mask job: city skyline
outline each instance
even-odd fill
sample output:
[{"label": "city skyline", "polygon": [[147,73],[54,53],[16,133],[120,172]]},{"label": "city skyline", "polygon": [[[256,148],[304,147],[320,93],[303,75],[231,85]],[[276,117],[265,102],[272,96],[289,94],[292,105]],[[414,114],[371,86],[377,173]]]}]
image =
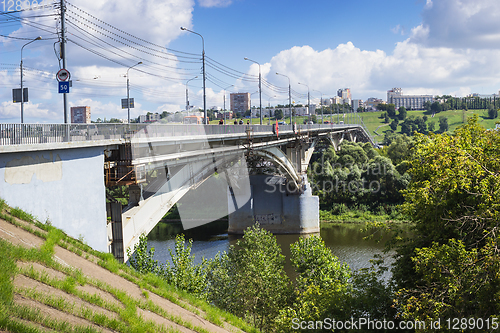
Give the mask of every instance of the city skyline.
[{"label": "city skyline", "polygon": [[[68,98],[70,106],[87,105],[92,108],[92,120],[99,118],[127,118],[127,110],[121,108],[121,99],[126,97],[126,75],[128,67],[144,62],[129,70],[130,96],[136,101],[130,118],[149,112],[175,112],[186,108],[186,87],[189,91],[189,104],[203,107],[201,64],[202,41],[199,36],[180,29],[181,25],[203,36],[206,57],[207,83],[207,108],[214,106],[222,107],[224,90],[228,102],[230,93],[255,93],[258,89],[259,65],[244,60],[245,56],[261,64],[262,78],[262,105],[288,104],[288,81],[274,73],[282,73],[290,78],[293,101],[302,104],[307,104],[308,85],[312,103],[319,103],[320,97],[334,97],[338,89],[350,87],[353,99],[380,98],[384,100],[388,90],[399,86],[408,94],[465,96],[472,93],[487,94],[497,93],[500,87],[500,67],[495,60],[500,54],[500,4],[491,0],[470,1],[446,0],[404,2],[392,0],[381,2],[359,0],[346,3],[322,0],[307,2],[292,1],[206,0],[191,1],[171,0],[159,4],[151,0],[141,2],[109,0],[89,3],[78,0],[67,3],[68,67],[73,82]],[[25,122],[63,123],[62,98],[58,93],[54,74],[58,71],[56,21],[51,10],[31,10],[18,14],[5,9],[0,21],[0,122],[20,122],[20,104],[12,102],[12,89],[20,87],[19,65],[21,48],[32,39],[42,35],[42,40],[33,42],[23,49],[24,86],[29,88],[29,102],[24,105]]]}]

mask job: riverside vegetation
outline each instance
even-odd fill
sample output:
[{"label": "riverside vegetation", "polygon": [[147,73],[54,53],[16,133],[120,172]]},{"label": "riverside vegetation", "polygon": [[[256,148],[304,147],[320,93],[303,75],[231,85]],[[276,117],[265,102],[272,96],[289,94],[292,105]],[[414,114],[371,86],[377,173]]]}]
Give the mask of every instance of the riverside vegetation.
[{"label": "riverside vegetation", "polygon": [[[380,260],[374,259],[372,268],[353,271],[334,256],[319,237],[303,238],[291,245],[291,261],[297,275],[292,281],[284,272],[284,258],[274,236],[257,225],[247,229],[243,237],[225,253],[196,265],[190,252],[191,247],[181,235],[177,237],[171,264],[161,264],[153,259],[154,249],[148,250],[146,236],[142,237],[130,262],[136,272],[118,264],[108,255],[89,252],[98,258],[101,265],[133,280],[142,287],[145,295],[162,288],[162,295],[185,295],[188,305],[203,309],[204,317],[215,323],[226,321],[243,330],[253,329],[225,312],[216,312],[207,304],[212,304],[237,316],[264,332],[294,332],[294,319],[313,323],[328,318],[343,320],[360,317],[398,322],[419,320],[427,324],[421,332],[429,331],[430,322],[438,319],[469,318],[498,323],[500,304],[499,208],[500,204],[500,133],[481,128],[475,116],[451,135],[445,134],[416,135],[412,138],[400,137],[391,149],[392,143],[376,154],[363,145],[345,143],[339,152],[327,151],[318,172],[310,175],[310,179],[332,180],[335,174],[340,179],[368,184],[373,181],[380,182],[380,193],[358,186],[354,192],[340,185],[341,192],[324,191],[323,199],[340,207],[345,202],[381,210],[368,204],[374,199],[385,209],[392,203],[402,203],[397,212],[412,224],[412,238],[401,238],[396,226],[379,223],[371,225],[393,231],[394,236],[388,247],[396,251],[391,280],[386,283],[381,277],[385,267]],[[12,276],[16,274],[15,262],[19,260],[42,262],[50,267],[58,267],[51,253],[54,244],[63,245],[75,252],[82,251],[82,244],[67,238],[49,226],[42,224],[38,227],[49,230],[41,250],[21,250],[0,239],[0,278],[2,297],[0,307],[0,326],[14,332],[26,331],[23,316],[36,316],[12,303],[12,297],[17,291],[12,285]],[[112,329],[121,328],[125,331],[140,332],[143,326],[152,331],[154,327],[135,313],[138,307],[158,312],[152,304],[124,299],[125,310],[118,312],[121,324],[102,316],[88,317]],[[72,276],[68,270],[67,291],[84,282],[77,271]],[[41,321],[55,330],[63,330],[55,323]],[[468,324],[462,331],[474,331],[477,327]],[[183,321],[171,316],[171,320],[181,325]],[[355,162],[359,160],[364,165],[361,169]],[[181,293],[188,290],[195,297]],[[204,332],[202,328],[194,327],[195,331]],[[442,326],[440,331],[453,331]]]},{"label": "riverside vegetation", "polygon": [[195,332],[203,333],[214,332],[259,332],[255,328],[236,316],[215,307],[195,296],[167,284],[165,280],[151,273],[140,273],[117,261],[111,254],[95,251],[80,241],[67,236],[60,230],[51,226],[49,220],[42,224],[32,216],[17,208],[11,208],[0,198],[0,332],[20,333],[31,332]]},{"label": "riverside vegetation", "polygon": [[[401,202],[400,211],[411,224],[412,238],[402,238],[395,225],[382,223],[371,224],[395,232],[387,247],[396,251],[395,260],[390,281],[383,281],[380,276],[385,269],[382,261],[375,259],[371,268],[353,271],[339,261],[318,237],[305,237],[291,245],[291,262],[298,276],[291,281],[283,271],[284,258],[274,236],[257,225],[248,229],[236,245],[214,259],[196,265],[182,236],[178,236],[171,266],[164,266],[152,260],[152,250],[147,251],[146,237],[141,238],[139,257],[131,264],[139,270],[145,265],[172,284],[194,292],[201,298],[244,319],[264,332],[294,332],[294,317],[311,324],[329,317],[339,321],[364,317],[373,320],[390,320],[396,324],[402,321],[423,321],[427,326],[410,331],[426,332],[430,330],[431,322],[440,319],[444,322],[456,318],[472,319],[462,331],[478,331],[480,320],[494,328],[500,309],[500,257],[499,253],[500,163],[500,134],[496,131],[487,131],[479,125],[475,116],[452,134],[415,135],[411,140],[400,138],[400,142],[377,154],[360,144],[345,144],[339,152],[327,151],[321,169],[327,171],[311,175],[311,179],[336,175],[345,179],[370,179],[371,160],[386,165],[386,172],[378,176],[381,192],[341,192],[342,200],[349,202],[378,200],[379,204]],[[362,169],[355,165],[345,168],[332,166],[332,161],[356,162],[358,158],[367,167]],[[398,153],[401,157],[392,168],[386,155],[395,157]],[[333,205],[338,198],[330,192],[324,196]],[[454,331],[443,325],[440,331]],[[184,278],[176,280],[176,274]]]}]

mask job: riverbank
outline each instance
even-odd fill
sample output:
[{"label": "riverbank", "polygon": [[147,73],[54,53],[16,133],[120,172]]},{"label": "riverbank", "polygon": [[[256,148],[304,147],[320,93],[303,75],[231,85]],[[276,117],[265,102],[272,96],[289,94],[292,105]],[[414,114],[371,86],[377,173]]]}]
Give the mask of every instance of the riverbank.
[{"label": "riverbank", "polygon": [[332,214],[330,211],[320,210],[320,223],[356,223],[379,222],[402,223],[407,223],[408,221],[403,215],[398,212],[394,212],[390,214],[377,214],[369,211],[355,210],[351,210],[344,212],[340,214]]},{"label": "riverbank", "polygon": [[80,241],[67,236],[60,230],[37,221],[30,215],[7,205],[0,199],[0,332],[43,332],[48,331],[81,332],[219,332],[258,332],[239,318],[220,310],[193,296],[169,286],[160,278],[151,274],[140,274],[124,264],[117,262],[111,254],[95,251]]}]

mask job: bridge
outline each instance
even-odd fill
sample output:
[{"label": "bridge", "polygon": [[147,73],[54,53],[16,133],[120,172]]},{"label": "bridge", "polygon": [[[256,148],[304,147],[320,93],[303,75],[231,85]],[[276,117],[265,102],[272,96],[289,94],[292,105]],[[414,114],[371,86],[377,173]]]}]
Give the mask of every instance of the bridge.
[{"label": "bridge", "polygon": [[[245,228],[258,222],[265,228],[276,233],[306,233],[319,231],[319,198],[313,195],[306,174],[308,165],[314,151],[322,141],[337,147],[345,139],[353,141],[374,142],[361,124],[294,125],[212,125],[135,124],[0,124],[0,187],[0,197],[12,206],[19,207],[35,216],[42,222],[48,221],[71,236],[82,240],[95,249],[112,253],[121,260],[128,260],[127,249],[132,249],[143,233],[148,234],[176,202],[185,230],[228,215],[230,233],[242,233]],[[112,197],[106,196],[106,187],[127,185],[129,193],[128,205],[124,206]],[[187,201],[188,193],[199,193]]]}]

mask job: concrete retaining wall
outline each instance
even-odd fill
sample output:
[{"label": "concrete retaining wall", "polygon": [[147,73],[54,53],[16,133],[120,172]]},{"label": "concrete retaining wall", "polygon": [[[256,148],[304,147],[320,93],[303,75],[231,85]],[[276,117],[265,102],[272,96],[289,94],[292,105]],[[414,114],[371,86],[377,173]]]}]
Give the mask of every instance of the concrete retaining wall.
[{"label": "concrete retaining wall", "polygon": [[103,147],[84,148],[25,152],[0,154],[0,197],[13,207],[18,207],[32,214],[42,222],[49,220],[52,225],[61,229],[71,236],[77,238],[81,235],[86,243],[96,250],[108,252],[107,245],[106,205],[103,167],[104,163]]}]

